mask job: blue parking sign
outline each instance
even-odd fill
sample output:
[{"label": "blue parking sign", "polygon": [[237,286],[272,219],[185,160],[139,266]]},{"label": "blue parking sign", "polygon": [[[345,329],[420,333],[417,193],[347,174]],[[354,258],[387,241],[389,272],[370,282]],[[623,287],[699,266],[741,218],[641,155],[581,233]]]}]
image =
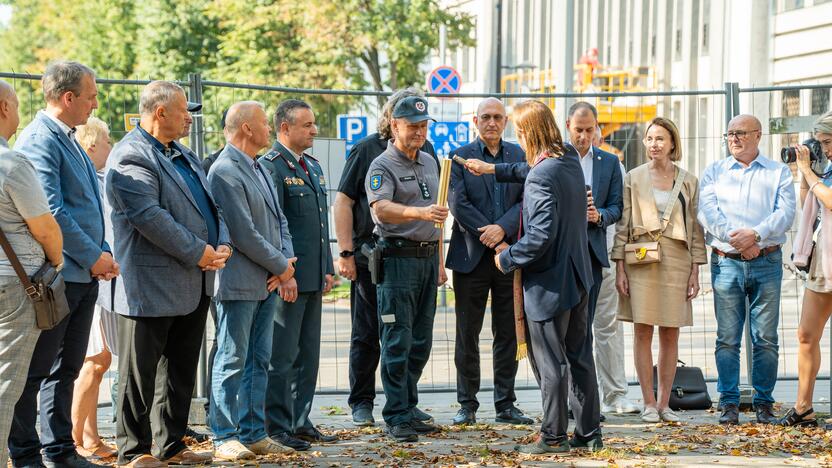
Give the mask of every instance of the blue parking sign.
[{"label": "blue parking sign", "polygon": [[447,158],[451,151],[464,145],[468,144],[470,140],[469,131],[470,126],[468,122],[463,122],[457,121],[455,122],[434,122],[429,126],[428,139],[433,145],[438,158]]},{"label": "blue parking sign", "polygon": [[353,145],[359,140],[367,136],[368,134],[368,120],[366,116],[344,115],[338,115],[338,138],[346,140],[346,150],[348,155]]}]

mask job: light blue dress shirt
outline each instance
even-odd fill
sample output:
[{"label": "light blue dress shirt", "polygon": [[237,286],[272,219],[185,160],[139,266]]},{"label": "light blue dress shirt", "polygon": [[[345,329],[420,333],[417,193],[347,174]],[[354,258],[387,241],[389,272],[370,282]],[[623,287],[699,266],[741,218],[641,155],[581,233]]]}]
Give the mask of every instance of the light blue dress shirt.
[{"label": "light blue dress shirt", "polygon": [[746,168],[732,156],[715,162],[708,166],[700,179],[698,220],[706,232],[706,243],[711,246],[724,252],[738,253],[729,243],[729,233],[740,228],[751,228],[761,236],[759,247],[764,248],[785,243],[786,233],[792,225],[796,207],[796,201],[792,173],[786,165],[759,154]]}]

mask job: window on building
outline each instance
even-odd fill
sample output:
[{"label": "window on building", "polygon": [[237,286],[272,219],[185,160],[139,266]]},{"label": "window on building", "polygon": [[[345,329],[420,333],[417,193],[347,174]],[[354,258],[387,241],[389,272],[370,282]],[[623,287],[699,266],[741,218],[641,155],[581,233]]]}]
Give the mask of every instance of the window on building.
[{"label": "window on building", "polygon": [[677,2],[674,6],[676,9],[676,16],[674,34],[674,60],[681,60],[682,46],[682,30],[683,18],[684,4],[681,2]]},{"label": "window on building", "polygon": [[[524,62],[528,63],[532,59],[531,50],[531,39],[533,32],[534,28],[527,24],[526,24],[524,28],[524,39],[523,56]],[[525,0],[524,5],[523,13],[526,18],[533,18],[532,11],[531,0]]]},{"label": "window on building", "polygon": [[[800,113],[800,90],[787,90],[782,93],[781,114],[784,117],[798,116]],[[785,146],[794,145],[799,143],[799,134],[796,133],[782,135],[782,145]]]},{"label": "window on building", "polygon": [[[777,3],[779,3],[779,11],[783,12],[784,11],[788,11],[802,8],[806,5],[804,0],[781,0]],[[818,3],[817,1],[814,3]]]},{"label": "window on building", "polygon": [[830,92],[830,88],[825,88],[823,89],[813,89],[811,93],[811,111],[812,115],[821,115],[829,110]]},{"label": "window on building", "polygon": [[[712,140],[707,138],[709,125],[712,121],[709,109],[709,100],[706,96],[699,99],[698,117],[696,137],[697,153],[698,164],[697,165],[699,174],[703,173],[706,167],[708,154]],[[694,169],[692,160],[688,165],[689,169]]]},{"label": "window on building", "polygon": [[655,59],[657,54],[657,49],[656,51],[657,45],[657,37],[655,33],[654,33],[651,38],[651,58]]}]

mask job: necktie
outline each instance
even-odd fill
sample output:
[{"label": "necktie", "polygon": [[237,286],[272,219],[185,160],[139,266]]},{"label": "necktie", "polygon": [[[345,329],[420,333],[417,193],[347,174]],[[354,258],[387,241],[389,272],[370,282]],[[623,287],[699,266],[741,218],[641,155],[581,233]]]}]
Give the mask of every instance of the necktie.
[{"label": "necktie", "polygon": [[305,159],[302,155],[299,159],[299,163],[302,168],[307,175],[309,175],[309,173]]}]

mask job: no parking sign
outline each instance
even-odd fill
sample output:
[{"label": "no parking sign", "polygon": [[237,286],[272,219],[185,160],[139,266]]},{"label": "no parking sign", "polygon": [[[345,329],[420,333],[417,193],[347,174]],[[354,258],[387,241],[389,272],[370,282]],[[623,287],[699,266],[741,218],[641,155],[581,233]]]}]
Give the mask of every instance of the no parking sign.
[{"label": "no parking sign", "polygon": [[445,65],[441,65],[430,72],[427,78],[427,89],[429,93],[453,95],[459,93],[462,85],[462,79],[459,73],[452,67]]}]

